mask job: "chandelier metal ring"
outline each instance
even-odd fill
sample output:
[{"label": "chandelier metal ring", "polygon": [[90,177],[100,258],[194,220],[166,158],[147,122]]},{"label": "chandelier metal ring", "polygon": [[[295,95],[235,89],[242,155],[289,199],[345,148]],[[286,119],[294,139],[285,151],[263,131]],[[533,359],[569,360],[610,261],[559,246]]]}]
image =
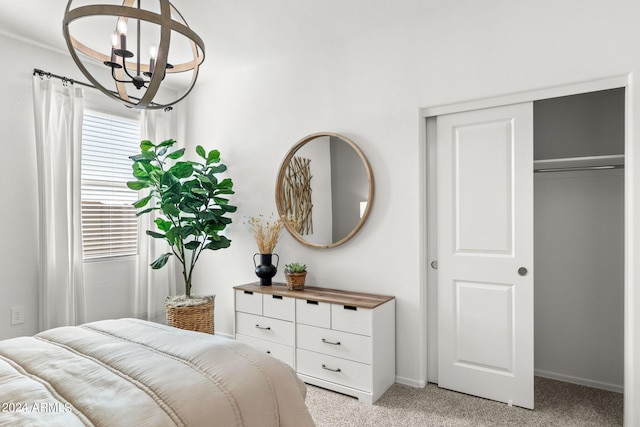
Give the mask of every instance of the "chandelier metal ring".
[{"label": "chandelier metal ring", "polygon": [[[199,67],[204,60],[204,43],[198,35],[188,27],[182,16],[168,0],[156,0],[160,6],[160,14],[151,11],[132,6],[137,0],[124,0],[121,6],[104,4],[81,6],[71,9],[73,0],[69,0],[63,21],[63,33],[72,58],[80,70],[97,88],[110,97],[134,108],[159,109],[177,103],[189,94],[195,84],[198,75]],[[118,21],[136,20],[140,23],[152,24],[161,27],[155,63],[147,64],[140,63],[140,30],[138,26],[138,48],[136,62],[126,60],[135,55],[127,50],[113,49],[110,55],[90,47],[71,35],[70,24],[78,19],[98,16],[114,17]],[[187,71],[193,71],[192,79],[185,93],[173,102],[158,103],[153,101],[166,74],[182,73]],[[172,30],[187,38],[190,48],[192,60],[175,64],[169,63],[168,56]],[[110,90],[94,77],[79,57],[78,52],[110,67],[116,90]],[[131,87],[127,83],[132,83],[138,89],[147,88],[141,98],[135,98],[128,91]],[[172,13],[184,22],[184,24],[172,18]],[[114,50],[118,56],[114,64]],[[141,74],[151,79],[145,81]],[[132,70],[137,76],[130,75]],[[156,70],[163,70],[163,72],[153,72]],[[140,100],[135,103],[132,98]]]}]

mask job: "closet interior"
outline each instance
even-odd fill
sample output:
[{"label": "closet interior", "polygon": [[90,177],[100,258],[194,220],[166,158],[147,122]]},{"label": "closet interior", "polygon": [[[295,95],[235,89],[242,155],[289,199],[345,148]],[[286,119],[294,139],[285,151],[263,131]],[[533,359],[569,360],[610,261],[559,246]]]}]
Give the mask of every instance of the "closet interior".
[{"label": "closet interior", "polygon": [[624,328],[624,151],[625,88],[621,88],[542,100],[534,102],[534,305],[535,345],[534,366],[536,375],[619,392],[623,392]]}]

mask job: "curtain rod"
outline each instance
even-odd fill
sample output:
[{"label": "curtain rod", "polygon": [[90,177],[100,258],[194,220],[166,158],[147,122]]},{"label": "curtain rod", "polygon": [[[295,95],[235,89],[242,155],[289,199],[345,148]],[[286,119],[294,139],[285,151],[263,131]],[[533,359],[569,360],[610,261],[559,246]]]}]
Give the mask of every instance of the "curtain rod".
[{"label": "curtain rod", "polygon": [[[68,77],[58,75],[35,68],[33,70],[33,76],[37,75],[41,77],[56,78],[62,80],[63,84],[69,83],[73,85],[76,84],[90,88],[97,89],[94,85],[87,83],[68,78]],[[164,108],[164,111],[171,111],[173,107],[169,106]],[[129,96],[129,98],[140,101],[140,98],[132,97],[134,96]],[[116,91],[111,91],[114,95],[118,95]],[[151,105],[159,105],[152,102]]]}]

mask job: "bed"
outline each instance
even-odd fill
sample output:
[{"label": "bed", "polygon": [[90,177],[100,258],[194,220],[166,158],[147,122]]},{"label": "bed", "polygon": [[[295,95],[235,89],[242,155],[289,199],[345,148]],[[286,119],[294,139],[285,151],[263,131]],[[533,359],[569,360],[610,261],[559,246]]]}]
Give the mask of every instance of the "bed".
[{"label": "bed", "polygon": [[0,342],[0,425],[97,426],[314,426],[313,422],[304,402],[306,387],[291,368],[268,355],[239,342],[211,335],[182,330],[136,319],[117,319],[89,323],[79,326],[55,328],[30,337],[13,338]]}]

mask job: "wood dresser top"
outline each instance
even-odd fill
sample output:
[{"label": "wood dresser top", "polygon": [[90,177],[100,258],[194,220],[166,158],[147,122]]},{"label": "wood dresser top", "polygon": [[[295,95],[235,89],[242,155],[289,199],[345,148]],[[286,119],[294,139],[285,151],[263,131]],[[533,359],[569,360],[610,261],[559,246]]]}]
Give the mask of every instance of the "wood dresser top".
[{"label": "wood dresser top", "polygon": [[274,282],[271,286],[262,286],[257,282],[243,285],[235,286],[233,289],[266,294],[277,295],[301,299],[352,306],[371,309],[394,299],[394,296],[388,296],[345,291],[333,289],[307,286],[302,290],[287,290],[285,283],[278,283]]}]

